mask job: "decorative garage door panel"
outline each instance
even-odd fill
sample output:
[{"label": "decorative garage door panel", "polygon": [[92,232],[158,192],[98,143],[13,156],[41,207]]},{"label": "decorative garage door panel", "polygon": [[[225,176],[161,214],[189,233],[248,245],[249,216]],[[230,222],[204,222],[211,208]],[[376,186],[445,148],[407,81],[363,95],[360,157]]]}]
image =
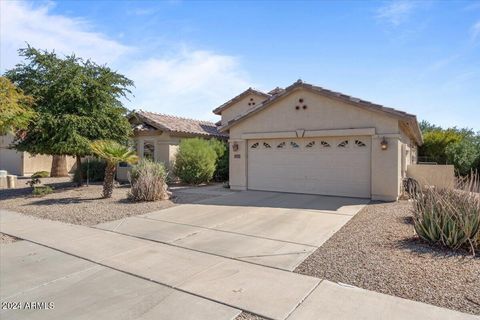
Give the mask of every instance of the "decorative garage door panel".
[{"label": "decorative garage door panel", "polygon": [[339,137],[287,139],[248,140],[248,188],[254,190],[262,190],[301,193],[333,195],[370,198],[371,194],[370,190],[371,164],[370,160],[371,152],[371,137]]}]

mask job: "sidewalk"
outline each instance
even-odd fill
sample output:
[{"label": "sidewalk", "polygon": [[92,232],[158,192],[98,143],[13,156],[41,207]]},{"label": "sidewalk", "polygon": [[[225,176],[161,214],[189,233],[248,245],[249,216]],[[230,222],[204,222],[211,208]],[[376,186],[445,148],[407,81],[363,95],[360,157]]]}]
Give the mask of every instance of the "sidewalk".
[{"label": "sidewalk", "polygon": [[93,263],[192,294],[232,307],[273,319],[349,319],[353,318],[360,319],[477,319],[477,317],[421,303],[337,284],[311,277],[204,253],[153,242],[98,229],[33,218],[20,214],[2,210],[0,214],[0,231],[89,261]]}]

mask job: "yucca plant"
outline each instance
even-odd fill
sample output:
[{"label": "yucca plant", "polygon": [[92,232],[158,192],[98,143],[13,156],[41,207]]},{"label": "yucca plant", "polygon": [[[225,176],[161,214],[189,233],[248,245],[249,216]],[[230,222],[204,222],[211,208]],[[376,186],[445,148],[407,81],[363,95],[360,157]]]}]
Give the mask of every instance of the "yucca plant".
[{"label": "yucca plant", "polygon": [[[480,245],[480,194],[471,191],[475,182],[466,181],[465,186],[465,190],[459,189],[440,189],[430,188],[423,190],[414,197],[414,228],[419,237],[433,244],[441,245],[455,250],[464,247],[469,248],[474,255],[476,250]],[[474,175],[469,179],[477,179]]]},{"label": "yucca plant", "polygon": [[138,158],[135,151],[131,150],[125,146],[113,141],[107,140],[98,140],[91,143],[91,148],[93,153],[100,158],[104,159],[106,161],[105,176],[103,186],[103,192],[102,196],[105,198],[109,198],[112,196],[114,179],[116,167],[118,163],[123,162],[132,164],[137,162]]}]

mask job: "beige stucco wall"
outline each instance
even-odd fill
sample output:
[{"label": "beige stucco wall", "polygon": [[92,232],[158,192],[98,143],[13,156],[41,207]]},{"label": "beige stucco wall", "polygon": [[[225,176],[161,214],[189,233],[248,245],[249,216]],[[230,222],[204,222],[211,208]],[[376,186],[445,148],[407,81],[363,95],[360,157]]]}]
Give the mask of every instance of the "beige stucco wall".
[{"label": "beige stucco wall", "polygon": [[454,165],[421,165],[412,165],[408,166],[407,173],[408,177],[410,177],[418,181],[422,187],[427,186],[435,186],[439,188],[454,188],[455,182]]},{"label": "beige stucco wall", "polygon": [[[26,152],[18,152],[7,147],[12,143],[14,138],[10,133],[6,135],[0,136],[0,170],[6,170],[11,174],[22,176],[26,175],[27,176],[39,171],[46,171],[51,172],[52,156],[40,155],[33,156]],[[75,158],[71,157],[67,157],[67,168],[71,173],[75,165]]]},{"label": "beige stucco wall", "polygon": [[19,175],[23,175],[23,153],[10,149],[8,149],[9,145],[13,142],[14,136],[10,134],[5,135],[0,135],[0,170],[7,170],[9,174]]},{"label": "beige stucco wall", "polygon": [[[251,93],[240,100],[233,104],[222,112],[222,117],[221,122],[223,126],[229,121],[241,114],[243,114],[250,109],[255,107],[259,105],[263,101],[267,99],[263,96]],[[255,104],[247,105],[250,103],[254,103]]]},{"label": "beige stucco wall", "polygon": [[[52,156],[44,155],[39,155],[33,156],[28,153],[24,153],[23,158],[23,175],[30,175],[38,171],[46,171],[50,172],[52,163]],[[76,161],[75,157],[66,157],[67,165],[67,169],[69,173],[73,173],[75,167]]]},{"label": "beige stucco wall", "polygon": [[0,170],[7,170],[9,174],[19,175],[23,175],[23,153],[8,149],[4,148],[0,148]]},{"label": "beige stucco wall", "polygon": [[[372,136],[372,143],[371,194],[373,199],[384,200],[396,200],[400,192],[402,173],[401,165],[402,161],[402,138],[399,126],[398,120],[384,114],[363,109],[301,89],[296,91],[262,111],[230,128],[230,184],[232,189],[243,190],[247,188],[247,159],[246,140],[242,138],[242,134],[249,133],[280,132],[303,130],[311,131],[316,130],[355,129],[362,128],[375,128],[375,132]],[[381,150],[380,142],[384,137],[388,142],[388,150]],[[296,110],[295,105],[307,105],[307,109]],[[234,152],[232,147],[235,142],[238,146],[238,151]],[[303,104],[298,102],[300,98],[304,100]]]},{"label": "beige stucco wall", "polygon": [[138,135],[133,138],[135,143],[137,147],[137,155],[141,158],[143,158],[144,151],[143,147],[145,142],[149,142],[153,143],[155,147],[154,154],[154,160],[157,162],[161,162],[165,164],[168,169],[173,165],[174,157],[176,151],[176,147],[180,142],[181,138],[177,137],[171,137],[168,133],[159,131],[150,135]]}]

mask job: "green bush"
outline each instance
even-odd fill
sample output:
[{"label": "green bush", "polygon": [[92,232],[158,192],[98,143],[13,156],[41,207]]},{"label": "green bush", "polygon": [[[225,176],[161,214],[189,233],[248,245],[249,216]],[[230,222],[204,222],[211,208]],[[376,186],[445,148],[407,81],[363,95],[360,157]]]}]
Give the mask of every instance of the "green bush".
[{"label": "green bush", "polygon": [[214,148],[216,147],[213,143],[203,139],[197,138],[185,139],[181,141],[176,157],[174,168],[174,172],[177,177],[179,177],[182,182],[196,185],[209,182],[212,178],[215,171],[217,159],[217,153]]},{"label": "green bush", "polygon": [[448,159],[448,162],[454,165],[457,172],[460,176],[464,176],[469,175],[471,171],[476,169],[476,168],[480,162],[480,136],[475,137],[466,137],[461,141],[454,143],[448,145],[445,150],[446,155]]},{"label": "green bush", "polygon": [[475,254],[475,250],[480,247],[480,194],[466,190],[453,189],[449,190],[446,189],[438,190],[434,188],[429,188],[420,192],[414,199],[414,228],[419,237],[430,243],[447,247],[455,250],[463,247],[469,249]]},{"label": "green bush", "polygon": [[229,157],[228,146],[225,142],[214,139],[209,140],[210,145],[213,149],[217,155],[217,160],[215,165],[216,167],[214,174],[214,180],[218,182],[228,181],[229,177]]},{"label": "green bush", "polygon": [[77,168],[75,171],[73,179],[75,183],[79,181],[79,175],[81,174],[82,181],[85,181],[87,178],[87,171],[88,173],[88,181],[93,182],[100,182],[104,180],[105,174],[106,162],[99,159],[94,158],[87,161],[81,162],[80,170]]},{"label": "green bush", "polygon": [[36,196],[44,196],[53,193],[53,187],[49,186],[34,186],[33,189],[32,194]]},{"label": "green bush", "polygon": [[50,173],[47,171],[39,171],[32,174],[31,178],[33,179],[36,178],[45,178],[50,176]]},{"label": "green bush", "polygon": [[462,176],[466,176],[473,170],[480,170],[480,132],[474,132],[472,129],[466,128],[461,129],[456,127],[445,129],[431,124],[423,120],[420,125],[423,135],[424,141],[423,145],[419,148],[419,161],[436,162],[440,164],[453,164],[458,175]]},{"label": "green bush", "polygon": [[226,151],[223,156],[218,159],[214,176],[215,177],[215,181],[221,182],[225,182],[229,180],[229,152],[227,147]]},{"label": "green bush", "polygon": [[167,176],[167,172],[163,164],[150,161],[151,160],[143,159],[138,164],[133,166],[130,174],[131,188],[129,195],[130,198],[135,201],[149,201],[164,200],[169,198],[169,194],[167,190],[167,185],[165,182]]}]

